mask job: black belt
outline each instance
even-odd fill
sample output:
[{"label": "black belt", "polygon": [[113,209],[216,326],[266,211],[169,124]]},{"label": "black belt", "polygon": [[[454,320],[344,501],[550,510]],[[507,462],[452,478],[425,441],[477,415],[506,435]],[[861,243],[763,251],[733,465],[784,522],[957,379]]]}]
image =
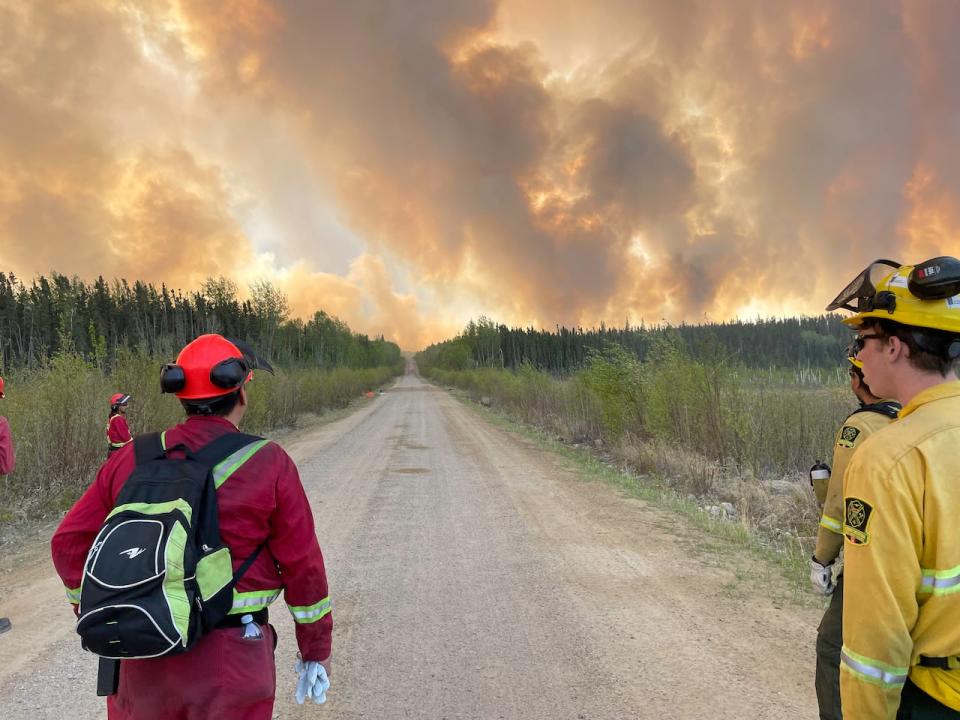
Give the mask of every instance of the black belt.
[{"label": "black belt", "polygon": [[956,657],[929,657],[920,655],[918,665],[926,667],[931,667],[949,670],[953,670],[960,669],[960,658]]},{"label": "black belt", "polygon": [[269,618],[269,613],[267,607],[252,613],[229,614],[215,626],[215,629],[241,627],[245,624],[242,619],[249,615],[252,616],[254,622],[260,625],[268,624]]}]

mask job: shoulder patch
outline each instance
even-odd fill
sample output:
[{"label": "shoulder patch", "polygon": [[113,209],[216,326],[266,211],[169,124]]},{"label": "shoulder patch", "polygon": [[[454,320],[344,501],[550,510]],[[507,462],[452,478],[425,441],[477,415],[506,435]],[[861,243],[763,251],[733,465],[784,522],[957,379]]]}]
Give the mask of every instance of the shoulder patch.
[{"label": "shoulder patch", "polygon": [[844,425],[841,429],[837,441],[837,445],[841,447],[853,448],[861,432],[860,429],[851,425]]},{"label": "shoulder patch", "polygon": [[847,497],[845,501],[845,510],[843,531],[845,536],[853,545],[865,545],[869,543],[868,527],[874,508],[867,501],[854,497]]}]

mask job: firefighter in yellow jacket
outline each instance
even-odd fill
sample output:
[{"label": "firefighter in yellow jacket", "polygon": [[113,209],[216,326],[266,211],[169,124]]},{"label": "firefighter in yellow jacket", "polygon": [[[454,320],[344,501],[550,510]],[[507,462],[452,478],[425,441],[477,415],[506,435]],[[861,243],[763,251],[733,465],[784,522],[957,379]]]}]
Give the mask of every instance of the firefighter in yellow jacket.
[{"label": "firefighter in yellow jacket", "polygon": [[850,386],[860,406],[844,420],[836,435],[833,452],[833,468],[829,480],[815,486],[818,501],[822,507],[816,546],[811,562],[811,581],[815,591],[832,597],[819,626],[816,645],[817,657],[815,683],[818,700],[820,720],[838,720],[842,718],[839,680],[842,639],[843,590],[842,528],[843,508],[843,475],[852,456],[866,438],[895,419],[900,408],[898,402],[877,398],[864,380],[860,360],[848,355]]},{"label": "firefighter in yellow jacket", "polygon": [[910,267],[884,260],[870,264],[826,309],[844,308],[856,313],[844,321],[857,329],[856,354],[874,394],[896,398],[904,405],[896,422],[868,437],[853,456],[844,477],[844,598],[841,691],[844,718],[851,720],[909,720],[960,718],[960,455],[960,383],[952,366],[960,356],[960,260],[941,256]]}]

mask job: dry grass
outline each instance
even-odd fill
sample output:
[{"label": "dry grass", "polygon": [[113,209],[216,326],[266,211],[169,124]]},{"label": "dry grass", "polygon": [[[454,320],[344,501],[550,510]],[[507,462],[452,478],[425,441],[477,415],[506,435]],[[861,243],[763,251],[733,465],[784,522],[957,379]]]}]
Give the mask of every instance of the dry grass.
[{"label": "dry grass", "polygon": [[[16,444],[17,466],[14,473],[0,479],[0,522],[55,514],[70,505],[91,482],[106,453],[105,430],[109,412],[108,399],[113,392],[122,391],[133,395],[127,417],[133,433],[162,430],[182,420],[184,412],[175,398],[160,394],[158,380],[161,361],[138,352],[123,353],[111,373],[72,354],[57,355],[44,367],[29,373],[15,373],[7,377],[7,398],[0,402],[0,413],[8,417]],[[300,413],[318,413],[343,407],[366,390],[378,387],[396,373],[392,368],[362,369],[337,369],[329,371],[303,369],[277,373],[276,377],[260,372],[249,386],[250,407],[244,419],[244,430],[260,434],[276,428],[294,426]]]}]

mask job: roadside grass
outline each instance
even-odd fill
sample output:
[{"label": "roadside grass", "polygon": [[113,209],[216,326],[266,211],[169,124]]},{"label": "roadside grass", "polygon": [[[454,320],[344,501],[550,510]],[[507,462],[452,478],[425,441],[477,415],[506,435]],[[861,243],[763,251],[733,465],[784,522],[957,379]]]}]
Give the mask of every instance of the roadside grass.
[{"label": "roadside grass", "polygon": [[796,536],[785,534],[778,538],[758,533],[745,515],[734,521],[716,518],[704,509],[694,498],[678,493],[665,478],[639,474],[615,465],[593,447],[565,442],[541,428],[521,421],[498,409],[486,407],[475,401],[466,390],[452,389],[453,396],[496,426],[535,442],[541,447],[567,460],[583,481],[600,481],[619,490],[628,497],[637,499],[684,518],[686,527],[671,525],[669,529],[689,553],[711,566],[728,568],[734,575],[722,588],[726,596],[736,598],[761,593],[771,598],[775,606],[787,604],[804,607],[826,607],[826,601],[809,592],[809,553]]},{"label": "roadside grass", "polygon": [[[107,454],[105,433],[111,393],[122,391],[133,396],[127,416],[133,434],[165,429],[183,420],[183,409],[174,397],[161,395],[157,379],[163,360],[132,349],[121,352],[114,367],[107,368],[74,353],[59,353],[33,372],[18,371],[7,376],[6,399],[0,402],[0,413],[9,419],[16,452],[16,469],[11,475],[0,477],[0,527],[14,522],[56,516],[71,505],[90,484]],[[381,386],[402,370],[401,366],[366,369],[334,369],[306,368],[278,369],[276,375],[258,373],[248,387],[250,405],[243,422],[244,430],[261,435],[296,425],[307,413],[319,414],[346,407],[365,391]]]},{"label": "roadside grass", "polygon": [[735,560],[754,567],[749,574],[760,582],[774,582],[757,561],[762,555],[779,568],[780,581],[797,602],[808,602],[807,563],[813,547],[820,514],[806,474],[814,461],[831,459],[836,428],[855,406],[842,366],[834,370],[759,368],[746,367],[717,347],[703,347],[695,357],[667,335],[652,347],[643,360],[615,344],[590,353],[586,363],[571,374],[556,376],[527,365],[513,371],[484,366],[452,371],[435,365],[421,368],[422,375],[438,385],[459,389],[471,400],[497,411],[526,428],[536,428],[545,440],[586,455],[584,470],[637,497],[690,517],[693,531],[727,539],[722,553],[732,555],[736,546],[746,548],[751,556]]},{"label": "roadside grass", "polygon": [[[61,519],[59,511],[53,519],[48,513],[41,517],[19,515],[0,517],[0,573],[10,572],[21,564],[23,559],[36,544],[28,541],[34,538],[39,538],[45,555],[49,544],[49,540]],[[352,398],[345,406],[303,413],[298,416],[295,424],[282,426],[263,434],[266,438],[284,445],[311,431],[343,419],[373,401],[363,396]]]}]

